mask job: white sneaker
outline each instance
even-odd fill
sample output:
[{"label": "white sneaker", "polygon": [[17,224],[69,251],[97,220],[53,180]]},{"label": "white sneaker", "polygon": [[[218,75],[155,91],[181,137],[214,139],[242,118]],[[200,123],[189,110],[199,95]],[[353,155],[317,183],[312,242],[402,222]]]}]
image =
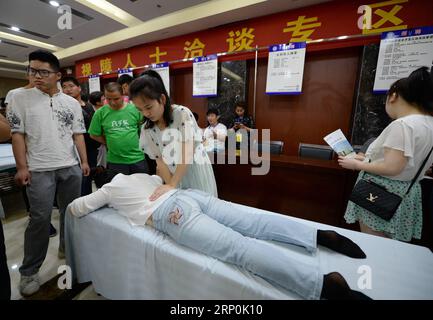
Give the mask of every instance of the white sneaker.
[{"label": "white sneaker", "polygon": [[21,276],[19,287],[19,290],[22,296],[28,296],[32,295],[37,292],[40,288],[40,280],[38,274],[38,273],[35,274],[30,276],[26,276],[22,275]]}]

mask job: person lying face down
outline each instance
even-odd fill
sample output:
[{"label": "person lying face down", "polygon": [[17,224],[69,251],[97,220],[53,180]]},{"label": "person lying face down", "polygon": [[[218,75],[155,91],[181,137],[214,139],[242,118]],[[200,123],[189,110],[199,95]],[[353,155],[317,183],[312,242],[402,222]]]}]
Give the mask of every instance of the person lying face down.
[{"label": "person lying face down", "polygon": [[365,254],[355,243],[333,231],[319,230],[279,215],[263,214],[258,209],[248,208],[222,200],[202,191],[191,189],[183,190],[173,189],[154,201],[148,199],[155,189],[162,185],[162,178],[139,173],[130,175],[117,174],[111,182],[89,195],[74,200],[68,207],[68,211],[76,217],[81,217],[106,205],[115,209],[135,225],[148,225],[168,235],[175,241],[180,244],[225,262],[234,264],[300,295],[303,299],[371,299],[361,293],[350,289],[344,278],[336,271],[325,275],[320,273],[318,263],[312,264],[311,259],[303,262],[302,258],[283,255],[274,247],[263,241],[254,241],[250,238],[276,241],[301,246],[311,253],[315,252],[319,244],[353,258],[366,258]]}]

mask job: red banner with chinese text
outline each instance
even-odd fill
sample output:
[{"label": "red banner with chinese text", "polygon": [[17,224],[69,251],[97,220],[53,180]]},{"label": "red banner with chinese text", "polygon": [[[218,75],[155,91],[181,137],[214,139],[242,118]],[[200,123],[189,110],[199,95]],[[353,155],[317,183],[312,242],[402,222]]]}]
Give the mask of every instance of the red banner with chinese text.
[{"label": "red banner with chinese text", "polygon": [[[93,74],[110,72],[125,68],[141,66],[224,52],[234,52],[263,47],[274,44],[332,38],[341,36],[368,35],[423,26],[433,25],[433,0],[394,0],[384,1],[358,0],[352,1],[338,0],[330,2],[271,15],[226,25],[190,34],[141,45],[124,50],[109,53],[92,58],[76,62],[76,77],[84,77]],[[316,50],[366,44],[372,41],[379,42],[381,37],[376,37],[330,43],[317,43],[310,46]],[[362,29],[363,22],[370,25],[371,29]],[[367,20],[363,20],[363,16],[372,17]],[[365,4],[369,7],[359,8]]]}]

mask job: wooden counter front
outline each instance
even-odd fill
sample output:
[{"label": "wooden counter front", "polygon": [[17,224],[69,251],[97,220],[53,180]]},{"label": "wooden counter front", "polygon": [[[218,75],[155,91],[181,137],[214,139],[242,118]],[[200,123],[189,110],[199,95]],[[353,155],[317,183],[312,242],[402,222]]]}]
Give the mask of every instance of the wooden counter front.
[{"label": "wooden counter front", "polygon": [[236,164],[213,164],[214,171],[218,187],[219,198],[267,210],[336,226],[341,226],[343,222],[343,215],[347,203],[348,193],[352,188],[356,178],[356,173],[341,168],[335,160],[329,161],[312,159],[281,155],[271,155],[269,172],[265,175],[252,175],[250,170],[258,165],[246,164],[239,164],[239,157]]},{"label": "wooden counter front", "polygon": [[[219,198],[262,209],[331,225],[359,231],[358,224],[347,224],[343,218],[349,197],[358,176],[358,172],[347,170],[340,167],[336,160],[319,160],[281,155],[270,155],[270,171],[265,175],[251,175],[251,169],[256,166],[250,164],[239,164],[239,157],[236,164],[213,164],[214,171],[218,187]],[[433,184],[429,181],[423,181],[424,186],[423,201],[424,212],[422,240],[412,240],[411,243],[428,247],[433,251],[433,235],[432,206],[428,203],[433,197]]]}]

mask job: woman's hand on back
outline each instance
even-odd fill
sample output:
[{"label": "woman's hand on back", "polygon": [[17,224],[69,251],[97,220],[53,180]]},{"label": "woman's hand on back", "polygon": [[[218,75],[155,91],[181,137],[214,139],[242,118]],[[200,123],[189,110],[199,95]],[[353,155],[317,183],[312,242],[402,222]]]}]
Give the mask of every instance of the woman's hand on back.
[{"label": "woman's hand on back", "polygon": [[168,184],[164,184],[164,185],[159,186],[153,193],[149,198],[150,201],[154,201],[158,199],[161,196],[167,192],[173,189],[174,189],[174,187]]}]

